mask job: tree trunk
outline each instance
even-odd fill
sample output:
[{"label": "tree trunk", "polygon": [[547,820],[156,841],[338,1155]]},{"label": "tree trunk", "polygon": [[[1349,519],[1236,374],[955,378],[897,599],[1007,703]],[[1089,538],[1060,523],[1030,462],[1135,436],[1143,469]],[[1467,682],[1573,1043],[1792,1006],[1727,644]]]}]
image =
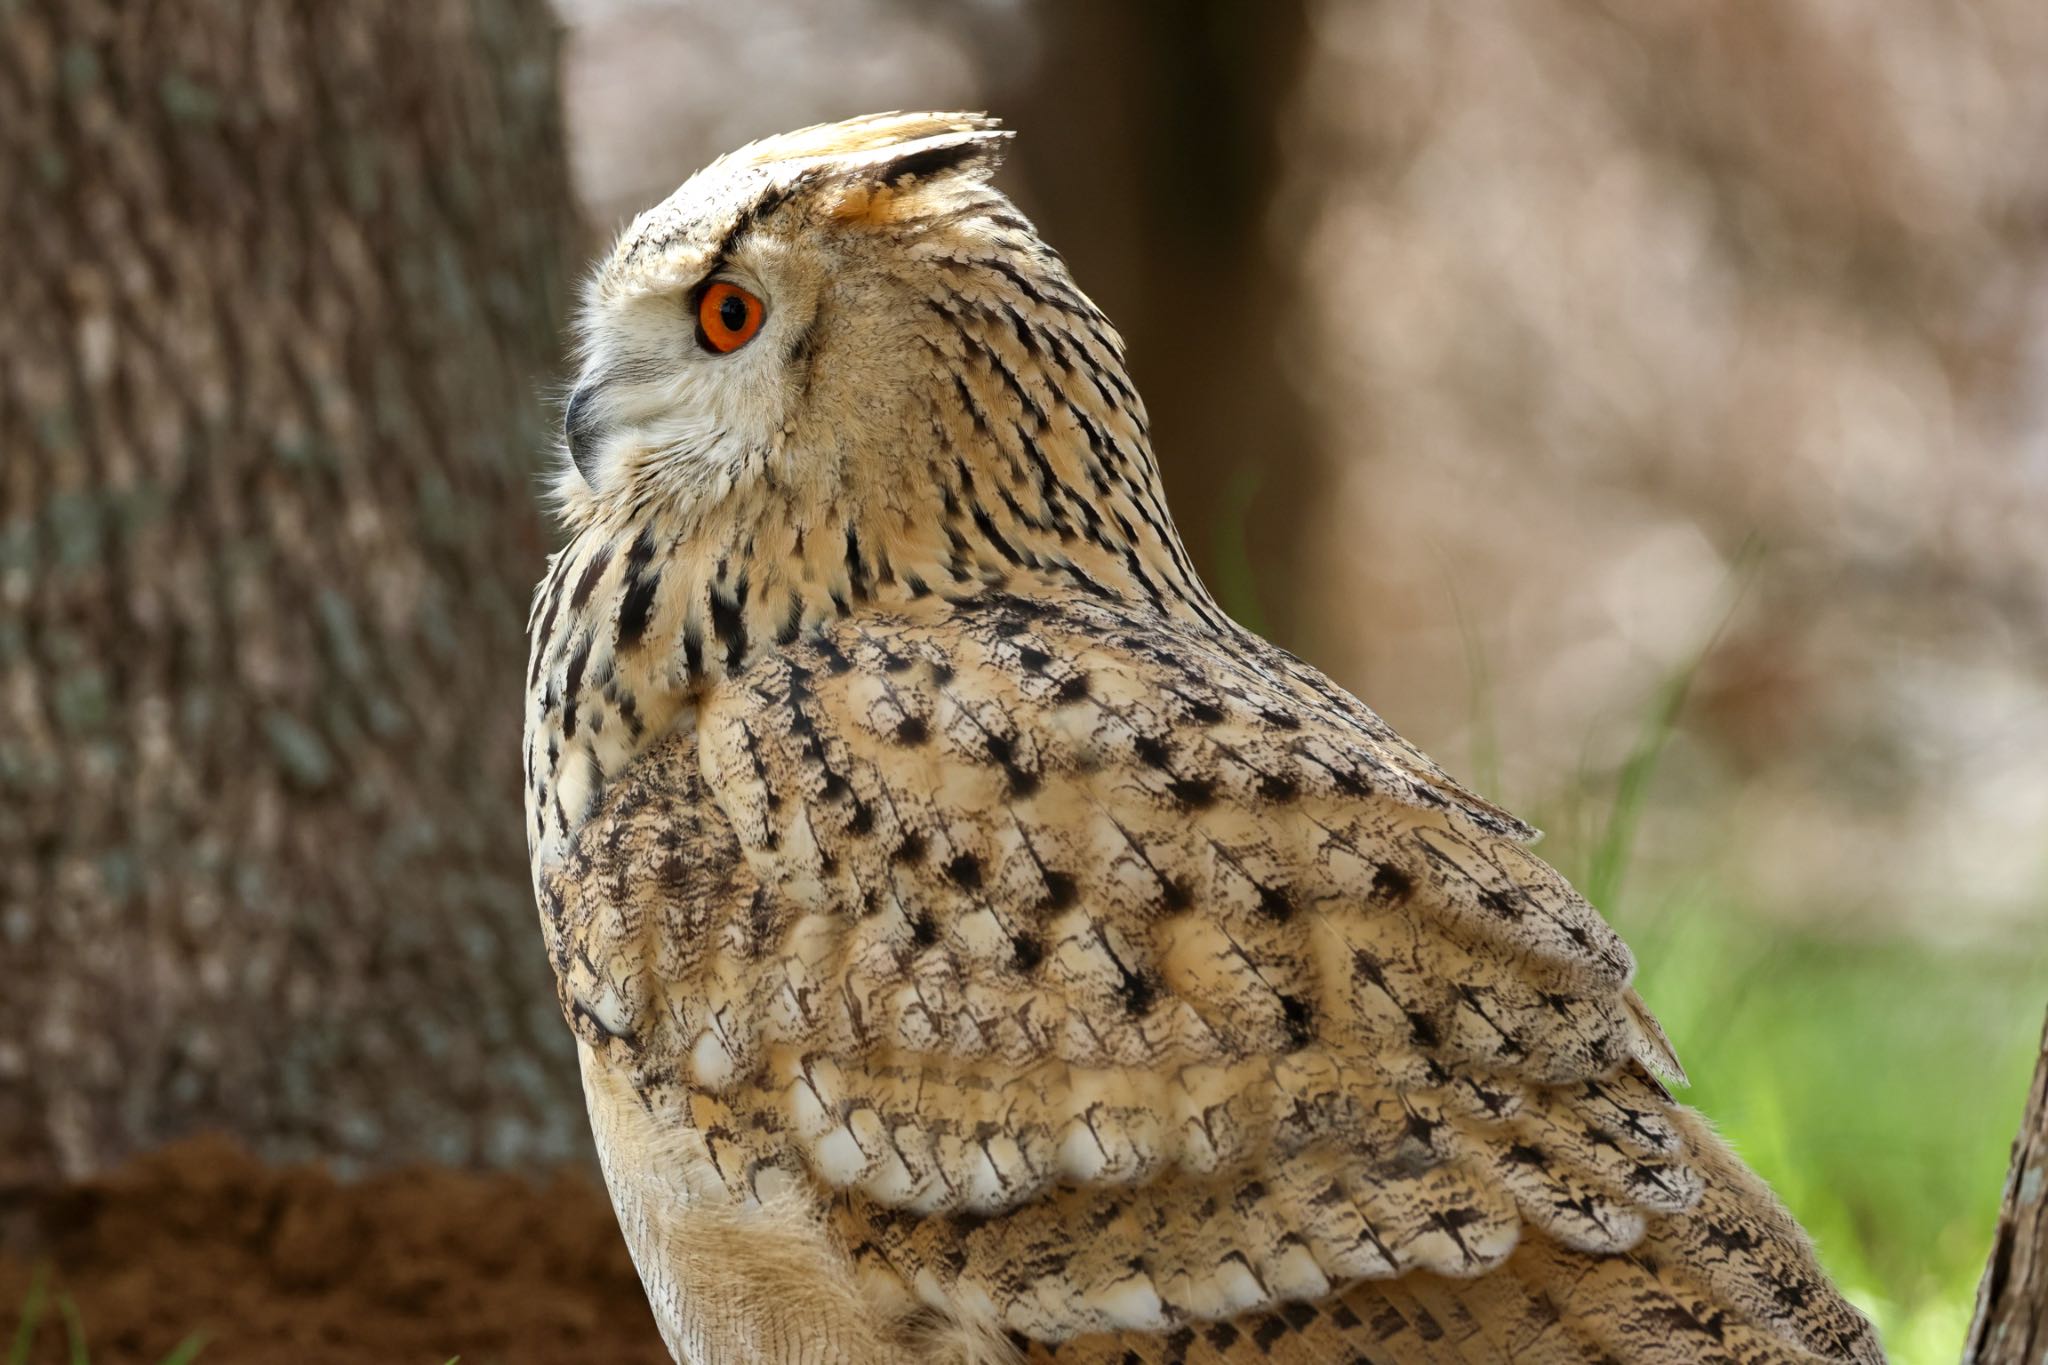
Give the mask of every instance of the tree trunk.
[{"label": "tree trunk", "polygon": [[225,1127],[273,1158],[508,1160],[568,1154],[584,1141],[574,1070],[546,977],[523,867],[517,763],[525,601],[546,549],[532,499],[573,228],[556,92],[554,23],[542,0],[397,0],[328,4],[15,0],[0,15],[0,608],[0,1182],[82,1171],[193,1128]]},{"label": "tree trunk", "polygon": [[2048,1355],[2048,1029],[2044,1029],[2042,1048],[2015,1141],[2001,1210],[1985,1275],[1980,1285],[1975,1318],[1964,1350],[1964,1365],[2036,1365]]}]

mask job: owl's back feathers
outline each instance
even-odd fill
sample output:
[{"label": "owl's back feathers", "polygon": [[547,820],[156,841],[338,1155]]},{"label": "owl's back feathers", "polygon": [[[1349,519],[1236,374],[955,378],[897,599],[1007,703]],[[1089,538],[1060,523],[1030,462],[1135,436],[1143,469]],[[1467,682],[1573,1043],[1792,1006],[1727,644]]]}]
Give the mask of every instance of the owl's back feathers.
[{"label": "owl's back feathers", "polygon": [[[767,1209],[858,1292],[871,1351],[910,1352],[941,1323],[967,1324],[970,1338],[1060,1361],[1877,1360],[1870,1329],[1830,1288],[1779,1204],[1651,1074],[1676,1062],[1632,990],[1629,954],[1593,909],[1525,848],[1525,828],[1457,787],[1321,675],[1250,637],[1179,627],[1111,599],[1019,585],[822,626],[745,669],[617,779],[542,894],[564,1008],[579,1033],[611,1179],[723,1207]],[[647,1217],[639,1230],[643,1274],[683,1234]]]}]

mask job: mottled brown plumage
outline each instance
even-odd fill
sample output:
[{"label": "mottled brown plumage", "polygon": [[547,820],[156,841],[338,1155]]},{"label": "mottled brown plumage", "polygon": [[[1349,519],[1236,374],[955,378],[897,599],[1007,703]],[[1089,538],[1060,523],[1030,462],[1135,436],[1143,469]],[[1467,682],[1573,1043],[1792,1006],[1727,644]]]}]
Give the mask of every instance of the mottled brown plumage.
[{"label": "mottled brown plumage", "polygon": [[[1171,526],[1116,333],[987,178],[1001,135],[973,117],[890,116],[790,134],[720,161],[631,228],[593,287],[561,496],[574,535],[536,597],[527,748],[535,885],[609,1183],[667,1340],[680,1360],[1489,1361],[1877,1360],[1869,1326],[1833,1292],[1779,1204],[1654,1077],[1678,1064],[1629,982],[1634,963],[1599,915],[1526,848],[1532,831],[1454,782],[1323,675],[1230,623],[1199,584]],[[707,282],[732,281],[766,302],[761,335],[721,355],[689,323]]]}]

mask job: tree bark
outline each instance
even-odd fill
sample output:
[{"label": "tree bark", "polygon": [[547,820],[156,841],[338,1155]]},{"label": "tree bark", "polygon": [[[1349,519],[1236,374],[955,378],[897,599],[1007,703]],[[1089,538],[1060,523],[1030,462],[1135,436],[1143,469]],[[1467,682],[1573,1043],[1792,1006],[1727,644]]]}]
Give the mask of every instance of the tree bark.
[{"label": "tree bark", "polygon": [[517,759],[525,603],[546,549],[532,496],[573,230],[556,86],[554,22],[542,0],[395,0],[326,4],[17,0],[0,14],[0,584],[0,1182],[83,1171],[194,1128],[230,1129],[273,1159],[325,1154],[351,1162],[556,1158],[584,1143],[581,1106],[535,931],[521,845]]},{"label": "tree bark", "polygon": [[2037,1365],[2048,1353],[2048,1027],[2044,1027],[2041,1051],[2015,1141],[2000,1214],[1963,1359],[1965,1365]]}]

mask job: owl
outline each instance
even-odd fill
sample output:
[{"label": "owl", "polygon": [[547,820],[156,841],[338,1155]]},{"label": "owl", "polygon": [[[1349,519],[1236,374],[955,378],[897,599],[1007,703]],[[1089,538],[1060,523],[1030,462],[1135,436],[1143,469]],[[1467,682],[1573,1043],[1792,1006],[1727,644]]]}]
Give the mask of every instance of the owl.
[{"label": "owl", "polygon": [[556,498],[569,536],[534,598],[525,731],[526,808],[537,902],[608,1188],[666,1342],[679,1362],[1307,1362],[1878,1361],[1875,1335],[1818,1270],[1808,1241],[1769,1191],[1665,1086],[1681,1066],[1631,982],[1632,956],[1599,914],[1530,851],[1530,828],[1457,782],[1317,670],[1233,623],[1202,584],[1174,527],[1117,331],[991,179],[1006,134],[980,115],[877,115],[756,142],[716,161],[631,224],[589,284]]}]

